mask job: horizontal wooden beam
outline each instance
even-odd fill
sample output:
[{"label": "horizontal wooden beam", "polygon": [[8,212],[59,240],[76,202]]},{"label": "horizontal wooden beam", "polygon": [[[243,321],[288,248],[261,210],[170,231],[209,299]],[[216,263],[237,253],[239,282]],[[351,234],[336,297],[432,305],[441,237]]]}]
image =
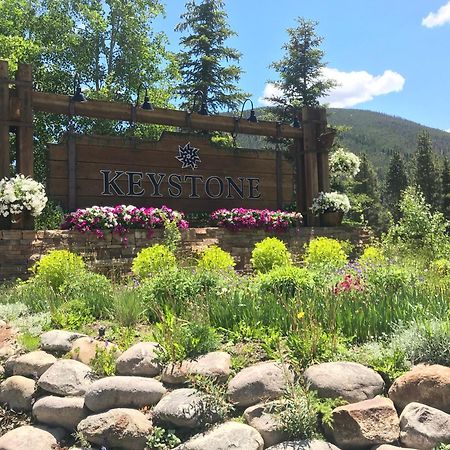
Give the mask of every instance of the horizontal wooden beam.
[{"label": "horizontal wooden beam", "polygon": [[138,108],[133,112],[134,107],[128,103],[124,103],[93,100],[89,100],[85,102],[72,102],[69,96],[34,91],[32,99],[33,110],[59,114],[98,118],[123,121],[134,121],[140,123],[145,123],[195,129],[196,130],[219,131],[234,133],[296,139],[301,139],[303,135],[302,129],[294,128],[287,124],[277,125],[277,122],[261,121],[257,123],[250,122],[244,118],[240,119],[223,115],[206,116],[195,113],[190,114],[184,111],[156,108],[151,111]]}]

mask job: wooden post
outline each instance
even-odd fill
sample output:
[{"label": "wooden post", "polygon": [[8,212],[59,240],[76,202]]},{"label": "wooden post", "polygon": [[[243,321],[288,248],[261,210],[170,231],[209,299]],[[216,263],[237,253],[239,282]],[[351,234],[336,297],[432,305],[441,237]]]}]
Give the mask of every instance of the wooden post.
[{"label": "wooden post", "polygon": [[[330,139],[326,138],[331,142],[322,142],[322,139],[320,139],[319,144],[319,151],[317,155],[318,164],[319,191],[326,192],[330,192],[330,185],[329,162],[329,148],[331,147],[334,137],[333,133],[330,133]],[[320,110],[319,136],[323,136],[326,131],[327,121],[325,108]]]},{"label": "wooden post", "polygon": [[306,198],[305,194],[306,190],[305,183],[305,167],[304,162],[303,139],[295,139],[293,145],[294,156],[295,174],[295,179],[294,179],[296,194],[296,206],[297,211],[301,212],[306,221]]},{"label": "wooden post", "polygon": [[10,175],[10,155],[9,132],[9,116],[10,112],[9,97],[9,85],[7,81],[9,79],[8,64],[6,61],[0,61],[0,179],[1,179]]},{"label": "wooden post", "polygon": [[70,131],[67,138],[68,172],[68,207],[69,211],[74,211],[76,208],[77,199],[76,198],[76,163],[77,159],[76,152],[76,139],[75,135]]},{"label": "wooden post", "polygon": [[283,187],[282,166],[283,158],[281,153],[279,149],[277,149],[276,152],[275,156],[276,156],[275,162],[276,166],[276,179],[277,201],[277,208],[282,210],[283,206]]}]

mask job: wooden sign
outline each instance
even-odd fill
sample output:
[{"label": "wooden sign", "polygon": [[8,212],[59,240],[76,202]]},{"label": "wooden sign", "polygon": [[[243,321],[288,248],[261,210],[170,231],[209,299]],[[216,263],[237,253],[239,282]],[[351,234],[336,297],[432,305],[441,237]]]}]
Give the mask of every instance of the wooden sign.
[{"label": "wooden sign", "polygon": [[209,211],[221,208],[243,207],[247,208],[274,209],[281,208],[294,201],[293,178],[293,165],[275,151],[219,148],[213,145],[208,137],[197,134],[173,133],[165,132],[159,141],[146,141],[114,137],[67,135],[62,143],[49,145],[49,172],[47,187],[49,197],[69,210],[97,205],[132,204],[136,206],[158,206],[165,205],[184,212]]}]

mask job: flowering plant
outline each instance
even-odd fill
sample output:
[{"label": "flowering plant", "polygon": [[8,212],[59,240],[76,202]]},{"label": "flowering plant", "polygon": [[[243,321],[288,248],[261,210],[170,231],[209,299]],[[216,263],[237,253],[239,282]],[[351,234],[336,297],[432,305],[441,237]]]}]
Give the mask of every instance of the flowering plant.
[{"label": "flowering plant", "polygon": [[184,218],[184,214],[173,210],[165,206],[158,208],[151,207],[147,208],[138,208],[132,205],[118,205],[114,207],[106,207],[95,206],[84,209],[80,209],[65,216],[64,221],[60,228],[68,230],[75,230],[81,232],[93,232],[101,239],[104,235],[104,231],[109,230],[123,236],[131,229],[142,229],[147,230],[149,236],[152,236],[152,230],[156,228],[163,228],[168,222],[175,222],[179,229],[185,229],[189,227],[188,223]]},{"label": "flowering plant", "polygon": [[314,197],[311,209],[314,215],[318,215],[322,213],[329,212],[340,212],[347,213],[350,209],[350,203],[347,195],[336,192],[320,192],[318,196],[315,199]]},{"label": "flowering plant", "polygon": [[338,295],[338,294],[351,292],[355,291],[360,292],[364,290],[364,286],[360,277],[354,274],[346,273],[341,281],[339,281],[333,289],[334,294]]},{"label": "flowering plant", "polygon": [[354,177],[358,173],[360,169],[360,159],[357,155],[342,148],[338,148],[338,149],[330,154],[329,162],[330,172],[330,176],[335,180],[342,180]]},{"label": "flowering plant", "polygon": [[226,228],[230,230],[235,231],[242,229],[264,229],[268,231],[285,231],[291,227],[300,226],[303,218],[301,214],[297,212],[276,211],[239,208],[235,208],[230,210],[226,209],[220,209],[213,212],[210,217],[214,225]]},{"label": "flowering plant", "polygon": [[39,216],[42,212],[48,200],[45,191],[45,187],[40,183],[32,179],[21,174],[19,174],[12,178],[4,178],[0,180],[0,214],[4,217],[11,215],[18,214],[26,210],[30,211],[31,215],[35,217]]}]

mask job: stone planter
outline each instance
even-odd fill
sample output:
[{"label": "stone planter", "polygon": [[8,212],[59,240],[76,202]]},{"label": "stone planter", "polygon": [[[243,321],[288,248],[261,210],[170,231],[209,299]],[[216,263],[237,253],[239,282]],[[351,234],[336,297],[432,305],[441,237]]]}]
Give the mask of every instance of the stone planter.
[{"label": "stone planter", "polygon": [[337,211],[333,212],[326,212],[321,214],[320,217],[320,222],[321,226],[328,227],[338,226],[341,225],[343,219],[344,213],[341,211]]}]

